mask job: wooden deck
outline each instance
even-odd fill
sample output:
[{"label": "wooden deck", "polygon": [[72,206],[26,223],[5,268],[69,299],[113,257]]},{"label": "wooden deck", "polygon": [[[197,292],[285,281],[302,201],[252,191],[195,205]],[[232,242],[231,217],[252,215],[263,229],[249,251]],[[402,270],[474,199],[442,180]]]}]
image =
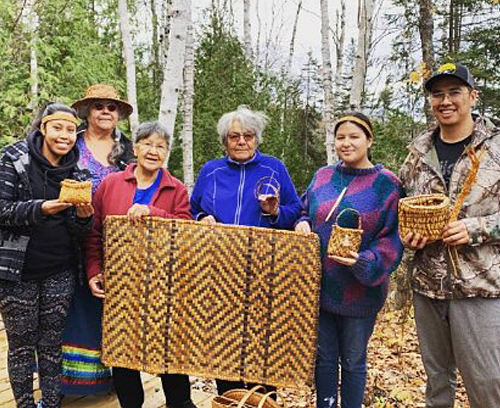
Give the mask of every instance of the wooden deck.
[{"label": "wooden deck", "polygon": [[[7,343],[5,330],[0,318],[0,407],[5,408],[15,408],[15,404],[9,382],[7,370]],[[114,394],[100,396],[68,397],[63,400],[63,407],[80,408],[89,408],[93,407],[106,408],[120,408],[117,398]],[[159,378],[145,374],[143,378],[146,399],[143,408],[160,408],[165,407],[165,400]],[[212,395],[198,390],[192,390],[192,399],[198,408],[211,408],[211,403]],[[34,383],[36,390],[38,387],[38,382],[36,377]],[[41,395],[38,389],[35,394],[37,398]]]}]

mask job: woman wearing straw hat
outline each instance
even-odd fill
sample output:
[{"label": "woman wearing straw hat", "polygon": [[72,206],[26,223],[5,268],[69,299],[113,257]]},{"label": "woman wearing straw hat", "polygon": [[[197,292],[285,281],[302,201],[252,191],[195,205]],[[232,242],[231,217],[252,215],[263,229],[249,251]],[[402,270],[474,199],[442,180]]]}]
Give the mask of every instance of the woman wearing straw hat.
[{"label": "woman wearing straw hat", "polygon": [[[304,216],[295,229],[303,233],[316,232],[320,238],[323,270],[322,275],[316,376],[317,408],[337,407],[338,389],[340,383],[342,407],[361,408],[365,389],[367,367],[366,363],[367,345],[373,330],[377,314],[386,300],[390,274],[398,265],[401,259],[403,247],[398,235],[397,206],[402,193],[401,183],[396,176],[381,165],[372,163],[369,156],[369,149],[373,141],[373,129],[369,118],[358,112],[341,117],[335,125],[335,150],[340,159],[339,163],[319,169],[314,176],[303,198]],[[328,254],[330,236],[334,222],[340,227],[359,231],[361,223],[361,244],[357,251],[349,244],[341,256]],[[339,380],[339,364],[341,369],[341,375]]]},{"label": "woman wearing straw hat", "polygon": [[8,368],[11,387],[18,408],[35,408],[33,389],[33,370],[38,362],[39,385],[43,397],[38,403],[39,408],[60,408],[61,370],[61,346],[64,323],[74,290],[77,273],[84,274],[82,247],[86,232],[91,229],[93,209],[90,204],[73,205],[59,201],[61,181],[65,179],[84,180],[89,178],[88,172],[78,169],[78,151],[75,146],[77,125],[76,111],[61,103],[53,103],[44,108],[27,138],[5,147],[0,156],[0,309],[8,340]]},{"label": "woman wearing straw hat", "polygon": [[[72,106],[84,122],[78,132],[77,146],[80,154],[78,166],[91,172],[94,193],[100,183],[107,175],[124,169],[133,158],[131,142],[117,128],[117,122],[127,118],[133,110],[132,106],[119,98],[117,92],[112,86],[101,84],[89,86],[83,99],[75,102]],[[100,300],[92,296],[86,283],[81,282],[76,287],[74,300],[69,311],[63,341],[63,363],[62,392],[66,395],[79,395],[100,393],[109,391],[112,386],[111,370],[100,363],[101,323],[102,304]]]}]

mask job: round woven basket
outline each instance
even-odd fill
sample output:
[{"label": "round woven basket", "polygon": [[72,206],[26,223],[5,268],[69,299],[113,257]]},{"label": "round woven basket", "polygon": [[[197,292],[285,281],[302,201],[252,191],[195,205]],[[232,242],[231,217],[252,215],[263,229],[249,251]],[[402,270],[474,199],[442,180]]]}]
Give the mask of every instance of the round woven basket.
[{"label": "round woven basket", "polygon": [[431,194],[427,195],[422,195],[400,199],[398,209],[400,236],[404,237],[410,232],[417,233],[431,241],[441,240],[443,229],[449,224],[451,208],[449,198],[443,194]]},{"label": "round woven basket", "polygon": [[[340,212],[332,228],[327,251],[329,257],[333,256],[348,257],[351,251],[358,253],[361,244],[363,231],[361,228],[361,218],[358,211],[348,208]],[[352,212],[358,214],[358,228],[352,228],[340,227],[338,224],[338,220],[343,212]]]}]

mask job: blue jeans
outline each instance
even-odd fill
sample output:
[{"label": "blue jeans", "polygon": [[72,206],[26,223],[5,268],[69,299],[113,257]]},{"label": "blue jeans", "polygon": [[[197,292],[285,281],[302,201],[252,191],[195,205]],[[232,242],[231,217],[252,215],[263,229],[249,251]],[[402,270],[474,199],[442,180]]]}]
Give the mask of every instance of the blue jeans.
[{"label": "blue jeans", "polygon": [[359,318],[343,316],[320,310],[318,342],[318,350],[316,366],[316,378],[317,408],[337,408],[339,378],[338,371],[340,362],[341,370],[341,408],[361,408],[366,382],[367,367],[366,363],[367,345],[374,328],[376,316],[365,318]]}]

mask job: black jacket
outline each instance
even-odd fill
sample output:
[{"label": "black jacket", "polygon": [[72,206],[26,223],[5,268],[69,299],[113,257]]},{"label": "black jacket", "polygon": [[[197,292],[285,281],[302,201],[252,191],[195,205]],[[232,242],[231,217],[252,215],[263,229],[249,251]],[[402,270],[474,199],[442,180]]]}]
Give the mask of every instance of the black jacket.
[{"label": "black jacket", "polygon": [[[33,227],[40,224],[44,218],[41,209],[44,199],[34,199],[28,176],[28,169],[30,161],[29,149],[27,140],[22,140],[4,148],[0,155],[0,279],[16,281],[20,281],[26,250]],[[80,275],[84,277],[83,241],[87,232],[92,226],[92,219],[79,219],[76,215],[76,209],[72,208],[66,214],[66,222],[76,249],[77,269]],[[71,178],[78,180],[86,180],[90,178],[90,173],[85,170],[81,170],[75,167]]]}]

